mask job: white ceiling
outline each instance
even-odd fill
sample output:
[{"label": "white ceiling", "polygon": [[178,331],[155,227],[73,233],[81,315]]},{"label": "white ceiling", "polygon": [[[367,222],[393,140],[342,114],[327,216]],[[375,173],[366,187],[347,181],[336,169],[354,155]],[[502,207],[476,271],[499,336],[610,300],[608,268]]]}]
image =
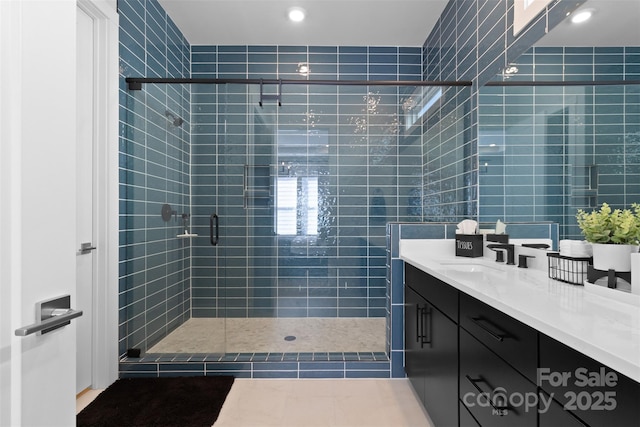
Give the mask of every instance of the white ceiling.
[{"label": "white ceiling", "polygon": [[[158,0],[192,45],[286,45],[333,46],[422,46],[449,0]],[[640,46],[640,0],[588,0],[580,9],[591,8],[595,11],[592,21],[577,26],[564,21],[538,42],[536,46]],[[303,7],[307,12],[307,19],[302,23],[290,23],[286,17],[288,9],[295,6]]]},{"label": "white ceiling", "polygon": [[[294,45],[327,46],[422,46],[449,0],[158,0],[192,45]],[[301,7],[307,11],[307,18],[301,23],[288,22],[287,11],[294,6]]]},{"label": "white ceiling", "polygon": [[553,29],[538,42],[535,46],[546,46],[550,47],[563,46],[583,47],[600,46],[640,46],[640,0],[589,0],[573,13],[586,9],[593,9],[593,17],[588,21],[581,24],[572,24],[569,19],[566,19]]}]

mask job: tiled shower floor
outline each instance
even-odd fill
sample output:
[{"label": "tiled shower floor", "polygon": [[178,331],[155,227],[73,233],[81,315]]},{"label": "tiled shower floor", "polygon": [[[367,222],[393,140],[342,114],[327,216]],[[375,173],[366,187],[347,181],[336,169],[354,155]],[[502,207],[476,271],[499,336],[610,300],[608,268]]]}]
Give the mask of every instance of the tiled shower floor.
[{"label": "tiled shower floor", "polygon": [[172,332],[165,338],[147,351],[149,353],[267,353],[342,353],[365,352],[378,353],[386,351],[386,318],[228,318],[224,319],[212,318],[192,318]]}]

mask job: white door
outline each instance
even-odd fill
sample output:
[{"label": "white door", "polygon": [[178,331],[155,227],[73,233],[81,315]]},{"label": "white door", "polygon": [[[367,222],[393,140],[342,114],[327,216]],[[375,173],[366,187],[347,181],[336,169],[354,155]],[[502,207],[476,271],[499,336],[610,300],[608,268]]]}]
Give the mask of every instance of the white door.
[{"label": "white door", "polygon": [[[87,317],[72,320],[70,325],[44,335],[16,336],[15,329],[37,322],[35,310],[37,302],[63,295],[71,295],[71,308],[95,310],[94,341],[93,386],[104,389],[117,378],[118,354],[117,302],[118,254],[118,17],[114,0],[0,0],[0,426],[71,426],[75,424],[76,366],[76,346],[78,321]],[[91,257],[97,258],[98,306],[80,307],[76,292],[77,245],[76,226],[77,174],[77,56],[78,4],[93,17],[98,41],[94,46],[99,65],[94,67],[98,89],[93,109],[98,124],[93,125],[100,140],[94,147],[94,158],[100,160],[94,170],[99,178],[96,214],[98,239],[103,247]]]},{"label": "white door", "polygon": [[76,275],[77,305],[82,308],[84,315],[77,321],[76,394],[92,386],[92,354],[93,307],[94,269],[95,261],[93,248],[96,244],[94,229],[94,160],[94,52],[94,19],[78,7],[77,22],[77,117],[76,128],[77,150],[76,155],[77,163],[76,184],[77,198],[76,221]]},{"label": "white door", "polygon": [[71,308],[78,308],[75,294],[76,264],[75,230],[76,208],[76,125],[76,2],[71,0],[33,0],[29,1],[0,1],[0,181],[0,308],[2,323],[0,338],[0,425],[5,426],[70,426],[75,424],[76,319],[69,325],[44,335],[15,336],[16,329],[36,322],[36,302],[63,295],[71,295]]}]

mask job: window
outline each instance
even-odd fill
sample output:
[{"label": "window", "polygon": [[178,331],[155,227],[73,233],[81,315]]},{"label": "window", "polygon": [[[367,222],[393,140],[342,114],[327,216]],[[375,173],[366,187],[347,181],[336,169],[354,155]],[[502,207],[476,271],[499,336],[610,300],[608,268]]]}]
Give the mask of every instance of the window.
[{"label": "window", "polygon": [[276,204],[277,208],[276,217],[276,233],[280,235],[293,235],[297,234],[297,178],[285,177],[278,177],[276,189]]},{"label": "window", "polygon": [[281,235],[310,235],[314,236],[318,234],[318,177],[278,177],[276,183],[276,234]]},{"label": "window", "polygon": [[513,34],[516,35],[526,27],[550,4],[553,0],[514,0],[514,11]]},{"label": "window", "polygon": [[417,124],[421,123],[421,119],[436,106],[439,106],[436,103],[440,100],[443,94],[443,88],[435,86],[437,87],[418,87],[411,96],[404,101],[402,106],[405,118],[405,130],[408,130]]},{"label": "window", "polygon": [[302,213],[303,215],[302,222],[303,228],[302,232],[306,235],[318,235],[318,177],[306,177],[301,179],[302,189],[302,194],[304,194],[306,199],[305,208]]}]

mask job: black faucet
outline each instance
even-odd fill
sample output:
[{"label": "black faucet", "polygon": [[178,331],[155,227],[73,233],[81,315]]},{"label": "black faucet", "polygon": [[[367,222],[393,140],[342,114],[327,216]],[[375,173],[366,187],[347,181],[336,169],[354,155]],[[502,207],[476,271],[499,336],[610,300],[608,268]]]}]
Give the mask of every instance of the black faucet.
[{"label": "black faucet", "polygon": [[515,255],[514,244],[488,244],[486,248],[496,251],[497,255],[496,256],[496,262],[503,262],[502,252],[497,252],[504,250],[507,254],[507,265],[515,265],[514,259]]},{"label": "black faucet", "polygon": [[520,246],[525,247],[537,249],[547,249],[551,246],[549,244],[541,243],[524,243]]},{"label": "black faucet", "polygon": [[519,254],[519,260],[518,267],[521,268],[528,268],[527,261],[528,258],[535,258],[535,256],[531,255],[529,255]]}]

